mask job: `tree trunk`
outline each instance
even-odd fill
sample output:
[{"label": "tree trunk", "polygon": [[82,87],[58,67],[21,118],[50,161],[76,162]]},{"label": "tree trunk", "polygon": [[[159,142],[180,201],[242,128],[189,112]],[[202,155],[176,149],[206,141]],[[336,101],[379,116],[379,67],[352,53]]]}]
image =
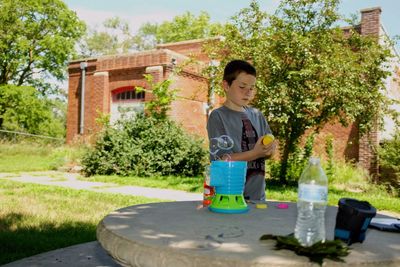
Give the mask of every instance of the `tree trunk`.
[{"label": "tree trunk", "polygon": [[290,154],[294,152],[299,136],[297,132],[295,132],[291,131],[285,141],[284,149],[282,154],[280,172],[280,182],[283,184],[288,184],[287,178],[286,175],[287,175],[288,163]]},{"label": "tree trunk", "polygon": [[281,160],[280,173],[280,182],[283,184],[287,184],[286,176],[288,164],[289,153],[289,145],[290,147],[289,141],[290,143],[289,139],[286,139],[286,140],[283,151]]}]

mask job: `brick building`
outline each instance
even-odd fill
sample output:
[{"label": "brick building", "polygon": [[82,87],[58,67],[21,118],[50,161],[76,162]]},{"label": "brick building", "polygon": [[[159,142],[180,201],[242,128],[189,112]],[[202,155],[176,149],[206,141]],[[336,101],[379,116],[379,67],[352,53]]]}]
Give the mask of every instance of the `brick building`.
[{"label": "brick building", "polygon": [[[140,52],[124,55],[108,56],[71,62],[69,66],[69,82],[67,128],[67,143],[71,141],[80,134],[89,135],[97,131],[99,126],[94,122],[100,113],[109,113],[112,122],[118,119],[121,115],[123,110],[128,113],[142,111],[144,107],[144,102],[149,100],[153,97],[151,93],[145,92],[139,93],[135,92],[135,87],[139,86],[144,88],[148,86],[143,74],[152,74],[155,82],[161,81],[171,77],[175,65],[189,61],[189,55],[194,56],[199,60],[198,64],[187,66],[175,77],[171,89],[178,89],[178,96],[171,106],[170,116],[181,123],[189,132],[202,136],[206,135],[205,125],[206,121],[208,82],[201,74],[201,68],[206,65],[206,56],[201,53],[202,40],[193,40],[178,43],[161,45],[155,50]],[[82,81],[84,81],[84,89],[83,104],[81,102]]]},{"label": "brick building", "polygon": [[[119,118],[123,110],[128,114],[144,110],[144,102],[152,99],[152,94],[147,92],[143,93],[135,92],[135,86],[147,87],[143,74],[152,74],[155,81],[161,81],[171,77],[175,65],[187,61],[191,56],[199,60],[198,64],[185,67],[175,78],[171,88],[179,88],[177,100],[172,103],[169,115],[173,119],[181,123],[185,129],[191,133],[206,137],[207,103],[208,82],[201,74],[201,68],[209,64],[208,57],[200,51],[204,40],[192,40],[182,42],[159,45],[156,50],[146,51],[123,55],[110,56],[74,61],[69,64],[68,112],[67,117],[67,142],[71,142],[76,137],[82,135],[87,136],[97,131],[99,127],[94,120],[102,113],[109,113],[112,122]],[[326,126],[316,139],[316,151],[322,153],[325,142],[328,135],[333,136],[336,157],[355,160],[375,174],[378,169],[373,151],[373,147],[379,143],[380,138],[379,129],[375,129],[367,136],[360,139],[356,123],[346,128],[335,122]],[[385,37],[385,31],[380,22],[381,9],[379,7],[361,10],[361,23],[356,29],[363,35],[376,36],[377,40]],[[400,98],[398,59],[392,64],[393,74],[387,82],[387,90],[391,96]]]}]

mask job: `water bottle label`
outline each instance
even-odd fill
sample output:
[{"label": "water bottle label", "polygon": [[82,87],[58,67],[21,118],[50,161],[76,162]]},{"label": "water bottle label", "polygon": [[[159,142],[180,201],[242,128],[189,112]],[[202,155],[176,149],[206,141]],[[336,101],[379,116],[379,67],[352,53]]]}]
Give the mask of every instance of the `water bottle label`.
[{"label": "water bottle label", "polygon": [[302,184],[300,184],[299,187],[298,194],[298,198],[299,200],[317,202],[327,202],[327,187],[318,185]]}]

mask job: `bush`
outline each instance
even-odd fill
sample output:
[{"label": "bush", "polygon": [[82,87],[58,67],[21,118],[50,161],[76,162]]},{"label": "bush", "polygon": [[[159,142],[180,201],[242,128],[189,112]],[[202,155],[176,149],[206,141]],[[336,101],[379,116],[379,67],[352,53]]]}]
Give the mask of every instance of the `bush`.
[{"label": "bush", "polygon": [[130,175],[140,176],[163,175],[170,175],[195,176],[201,174],[207,161],[207,154],[200,140],[192,137],[187,134],[174,122],[168,119],[160,120],[142,115],[138,115],[135,119],[127,119],[119,121],[114,127],[106,127],[98,139],[93,149],[88,150],[82,161],[84,172],[88,175],[100,174],[107,175],[114,174],[127,176]]},{"label": "bush", "polygon": [[[287,164],[286,178],[286,182],[289,184],[297,183],[298,180],[307,164],[309,159],[312,155],[313,151],[313,147],[315,138],[315,134],[310,134],[306,139],[304,147],[296,146],[293,152],[289,156]],[[281,169],[280,168],[278,173],[273,173],[272,177],[280,177],[280,173]],[[275,166],[270,170],[276,171],[278,170]]]},{"label": "bush", "polygon": [[380,148],[378,149],[380,168],[380,183],[385,184],[389,187],[398,191],[400,191],[400,152],[399,154],[400,148],[400,131],[397,131],[394,135],[392,140],[388,140],[381,144]]}]

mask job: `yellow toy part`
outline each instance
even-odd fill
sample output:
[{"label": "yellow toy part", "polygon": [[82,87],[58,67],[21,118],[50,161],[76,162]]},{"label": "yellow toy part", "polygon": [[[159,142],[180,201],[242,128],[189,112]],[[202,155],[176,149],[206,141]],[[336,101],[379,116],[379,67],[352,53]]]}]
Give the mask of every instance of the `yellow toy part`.
[{"label": "yellow toy part", "polygon": [[274,141],[275,138],[274,137],[272,134],[268,134],[264,136],[262,141],[263,145],[267,145]]},{"label": "yellow toy part", "polygon": [[267,204],[263,203],[257,203],[256,206],[257,209],[266,209],[267,208]]}]

